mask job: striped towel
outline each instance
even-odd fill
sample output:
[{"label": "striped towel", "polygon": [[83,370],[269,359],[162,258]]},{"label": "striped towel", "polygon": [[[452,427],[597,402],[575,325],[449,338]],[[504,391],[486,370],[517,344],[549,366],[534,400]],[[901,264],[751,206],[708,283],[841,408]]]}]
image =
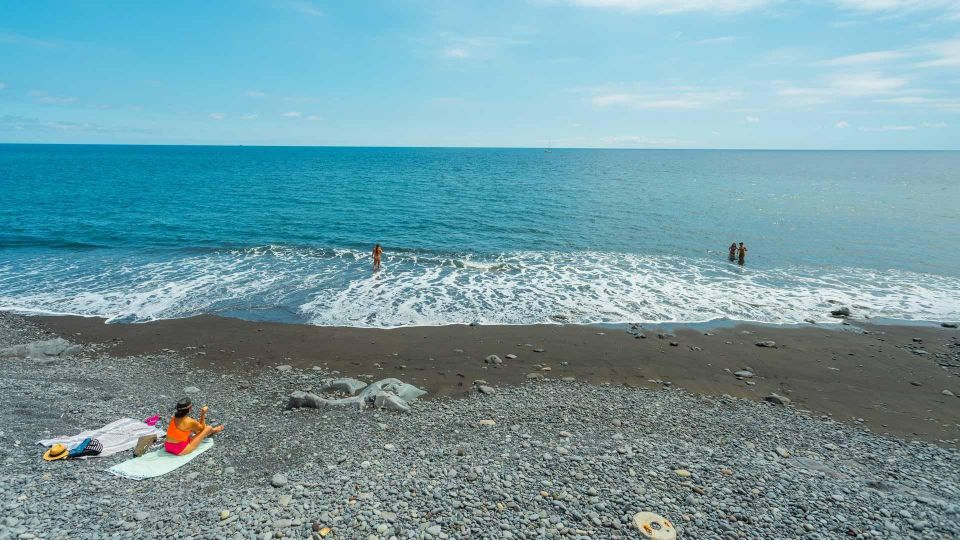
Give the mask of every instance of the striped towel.
[{"label": "striped towel", "polygon": [[97,456],[85,456],[77,459],[109,456],[127,450],[134,448],[139,438],[146,435],[155,435],[161,440],[165,435],[165,431],[156,427],[147,425],[142,421],[129,418],[122,418],[95,430],[85,431],[76,435],[51,438],[38,441],[40,445],[47,447],[57,444],[62,444],[71,450],[87,438],[98,439],[103,446],[103,451]]}]

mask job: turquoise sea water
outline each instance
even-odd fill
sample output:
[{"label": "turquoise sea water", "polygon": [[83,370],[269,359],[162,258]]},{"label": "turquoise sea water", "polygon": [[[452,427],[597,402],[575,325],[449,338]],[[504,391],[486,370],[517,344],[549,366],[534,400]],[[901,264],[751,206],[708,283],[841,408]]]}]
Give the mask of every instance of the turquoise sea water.
[{"label": "turquoise sea water", "polygon": [[[781,323],[824,318],[833,301],[858,306],[858,313],[890,319],[960,319],[960,152],[840,152],[645,150],[318,148],[0,145],[0,308],[23,312],[95,315],[130,322],[207,313],[327,325],[390,326],[417,324],[550,322],[555,314],[574,322],[692,322],[723,318]],[[726,260],[727,245],[744,241],[750,250],[743,267]],[[376,241],[385,248],[383,271],[371,273],[369,253]]]}]

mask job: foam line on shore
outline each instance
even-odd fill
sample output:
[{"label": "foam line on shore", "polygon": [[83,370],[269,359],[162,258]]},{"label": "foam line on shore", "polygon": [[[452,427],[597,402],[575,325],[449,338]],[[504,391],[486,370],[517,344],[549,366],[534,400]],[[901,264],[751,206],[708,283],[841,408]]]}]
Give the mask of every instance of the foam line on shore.
[{"label": "foam line on shore", "polygon": [[367,253],[349,249],[323,250],[267,246],[260,248],[186,254],[123,252],[112,250],[26,255],[0,264],[0,309],[24,313],[50,313],[105,317],[112,322],[138,322],[213,313],[240,314],[278,307],[302,322],[317,325],[368,327],[428,326],[476,322],[484,324],[531,324],[556,322],[583,323],[699,323],[720,319],[782,324],[829,320],[828,312],[836,303],[853,307],[857,315],[902,320],[952,320],[960,318],[960,278],[900,271],[847,268],[739,266],[720,260],[594,252],[520,252],[489,256],[418,253],[387,253],[382,273],[371,273]]}]

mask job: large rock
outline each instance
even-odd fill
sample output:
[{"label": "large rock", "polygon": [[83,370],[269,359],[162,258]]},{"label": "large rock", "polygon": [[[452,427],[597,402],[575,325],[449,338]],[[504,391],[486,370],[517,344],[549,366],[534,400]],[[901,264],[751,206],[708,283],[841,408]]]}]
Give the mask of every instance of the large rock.
[{"label": "large rock", "polygon": [[367,387],[367,383],[351,378],[338,378],[326,383],[322,388],[323,391],[328,392],[341,392],[349,395],[353,395],[357,392]]},{"label": "large rock", "polygon": [[26,344],[17,345],[0,350],[0,357],[9,357],[42,359],[55,357],[64,358],[80,352],[83,349],[78,345],[74,345],[62,338],[56,338],[51,340],[37,341]]},{"label": "large rock", "polygon": [[503,363],[502,359],[499,356],[495,355],[490,355],[486,357],[485,362],[488,363],[492,364],[496,364],[498,365]]},{"label": "large rock", "polygon": [[784,396],[781,396],[775,393],[772,393],[764,398],[764,400],[770,403],[777,405],[788,405],[791,401],[790,399]]},{"label": "large rock", "polygon": [[277,473],[272,476],[270,483],[273,487],[278,488],[285,486],[288,482],[288,479],[286,475],[282,473]]},{"label": "large rock", "polygon": [[850,317],[851,313],[850,309],[847,307],[841,307],[830,312],[830,315],[837,318],[845,318]]},{"label": "large rock", "polygon": [[414,386],[393,378],[388,378],[369,384],[359,395],[367,401],[372,401],[377,392],[381,390],[395,394],[406,402],[412,402],[426,394],[426,392]]},{"label": "large rock", "polygon": [[[329,399],[311,393],[300,391],[293,392],[288,399],[287,408],[314,408],[344,406],[353,406],[362,409],[369,405],[384,409],[410,413],[409,403],[427,393],[413,385],[404,383],[398,379],[388,378],[364,386],[363,390],[357,395],[338,399]],[[352,379],[342,379],[341,381],[349,381],[360,382]],[[324,386],[325,389],[330,388],[330,384]]]},{"label": "large rock", "polygon": [[397,396],[393,395],[389,395],[384,399],[382,408],[393,411],[400,412],[409,413],[411,410],[410,406],[403,400]]},{"label": "large rock", "polygon": [[739,378],[751,378],[755,375],[750,371],[746,370],[742,370],[735,372],[734,375]]},{"label": "large rock", "polygon": [[295,391],[289,396],[286,408],[288,409],[303,408],[320,408],[329,404],[329,400],[321,397],[314,394],[301,391]]},{"label": "large rock", "polygon": [[764,348],[777,348],[777,345],[775,341],[770,340],[766,340],[764,341],[759,341],[755,343],[756,346]]}]

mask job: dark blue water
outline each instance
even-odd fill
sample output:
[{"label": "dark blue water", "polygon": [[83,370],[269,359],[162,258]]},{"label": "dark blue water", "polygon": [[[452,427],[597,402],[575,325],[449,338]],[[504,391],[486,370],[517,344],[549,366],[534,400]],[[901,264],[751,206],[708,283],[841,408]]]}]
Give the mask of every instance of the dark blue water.
[{"label": "dark blue water", "polygon": [[[559,314],[577,322],[700,321],[721,317],[776,322],[822,319],[830,300],[859,305],[864,313],[889,318],[939,319],[960,317],[960,152],[846,152],[573,150],[491,149],[181,147],[0,145],[0,308],[29,312],[77,313],[134,321],[212,313],[323,324],[390,326],[463,322],[542,323]],[[726,248],[732,241],[744,241],[750,250],[744,267],[726,261]],[[376,241],[386,248],[383,271],[371,273],[369,252]]]}]

